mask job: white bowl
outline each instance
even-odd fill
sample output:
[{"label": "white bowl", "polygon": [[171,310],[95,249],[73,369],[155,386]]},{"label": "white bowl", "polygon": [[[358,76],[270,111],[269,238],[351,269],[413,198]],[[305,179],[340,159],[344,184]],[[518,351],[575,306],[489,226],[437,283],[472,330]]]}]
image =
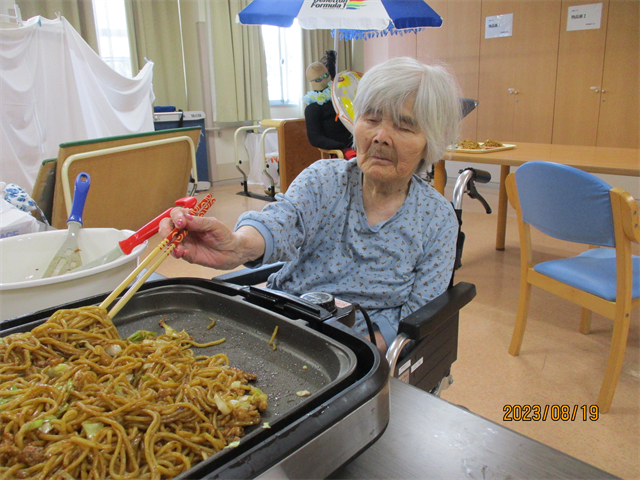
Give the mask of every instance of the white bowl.
[{"label": "white bowl", "polygon": [[[139,255],[146,249],[147,241],[135,248],[129,255],[123,256],[107,264],[77,272],[72,272],[43,280],[42,276],[48,265],[66,238],[67,230],[53,230],[0,239],[0,321],[8,319],[98,294],[112,291],[137,267]],[[85,264],[107,253],[117,246],[118,242],[130,236],[133,232],[129,230],[119,230],[107,228],[82,228],[78,236],[78,245],[83,263]]]}]

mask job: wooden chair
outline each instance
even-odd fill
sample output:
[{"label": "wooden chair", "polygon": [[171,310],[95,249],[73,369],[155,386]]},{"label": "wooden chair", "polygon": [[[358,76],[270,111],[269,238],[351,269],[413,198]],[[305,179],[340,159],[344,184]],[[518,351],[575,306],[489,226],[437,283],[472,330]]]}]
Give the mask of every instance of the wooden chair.
[{"label": "wooden chair", "polygon": [[[640,229],[638,225],[638,205],[631,195],[617,187],[613,188],[595,176],[571,167],[548,162],[534,161],[525,164],[507,177],[506,185],[509,201],[517,212],[521,253],[521,277],[518,312],[509,351],[514,356],[519,354],[524,334],[528,312],[532,285],[546,290],[583,307],[580,330],[584,335],[590,332],[591,312],[595,312],[613,320],[613,335],[604,378],[597,401],[601,412],[606,413],[610,408],[623,363],[628,334],[631,310],[640,307],[640,257],[631,255],[631,242],[640,242]],[[588,245],[589,249],[577,256],[544,262],[533,266],[530,230],[531,226],[554,238]]]},{"label": "wooden chair", "polygon": [[[175,200],[186,195],[189,185],[190,176],[197,180],[195,169],[195,153],[201,133],[199,126],[178,129],[164,130],[132,135],[109,137],[61,144],[56,163],[46,162],[41,168],[44,172],[41,179],[51,183],[51,175],[55,176],[53,189],[42,189],[54,197],[48,200],[52,205],[51,225],[64,230],[70,209],[73,183],[78,173],[82,171],[91,175],[91,186],[84,209],[83,219],[85,227],[94,228],[100,227],[136,230],[167,208],[173,206]],[[35,183],[34,192],[40,192],[39,182]],[[33,197],[39,205],[47,200]]]},{"label": "wooden chair", "polygon": [[[319,150],[321,154],[321,159],[325,159],[336,158],[344,159],[344,155],[342,151],[337,149],[333,150],[329,150],[321,149],[319,147],[318,151]],[[333,158],[332,155],[336,155]]]},{"label": "wooden chair", "polygon": [[309,143],[307,135],[305,118],[299,119],[287,119],[280,121],[277,128],[278,136],[279,163],[280,183],[280,192],[285,193],[289,186],[301,171],[319,159],[318,153],[318,149]]}]

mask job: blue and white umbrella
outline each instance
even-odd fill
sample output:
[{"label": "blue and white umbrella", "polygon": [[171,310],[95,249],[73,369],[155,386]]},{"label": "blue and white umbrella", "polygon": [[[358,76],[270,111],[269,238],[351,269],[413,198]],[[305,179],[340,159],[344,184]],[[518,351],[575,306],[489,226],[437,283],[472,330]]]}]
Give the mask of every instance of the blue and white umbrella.
[{"label": "blue and white umbrella", "polygon": [[238,14],[237,22],[247,25],[270,25],[280,27],[290,27],[296,18],[301,28],[308,29],[329,29],[339,31],[339,37],[347,39],[370,38],[374,36],[412,32],[416,32],[426,27],[438,27],[442,25],[442,18],[423,0],[254,0]]}]

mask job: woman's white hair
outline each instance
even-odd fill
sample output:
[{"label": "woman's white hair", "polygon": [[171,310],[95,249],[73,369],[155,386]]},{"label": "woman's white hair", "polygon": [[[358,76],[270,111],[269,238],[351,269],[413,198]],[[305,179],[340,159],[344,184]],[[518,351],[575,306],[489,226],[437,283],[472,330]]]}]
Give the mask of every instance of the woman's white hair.
[{"label": "woman's white hair", "polygon": [[444,157],[448,147],[456,142],[459,134],[459,126],[462,115],[459,89],[456,79],[443,65],[427,65],[408,57],[400,57],[391,59],[370,69],[362,78],[359,83],[354,103],[355,123],[362,114],[374,112],[390,116],[399,125],[403,106],[408,99],[414,99],[413,113],[419,128],[426,135],[427,149],[425,159],[418,168],[419,172],[425,171],[430,165]]}]

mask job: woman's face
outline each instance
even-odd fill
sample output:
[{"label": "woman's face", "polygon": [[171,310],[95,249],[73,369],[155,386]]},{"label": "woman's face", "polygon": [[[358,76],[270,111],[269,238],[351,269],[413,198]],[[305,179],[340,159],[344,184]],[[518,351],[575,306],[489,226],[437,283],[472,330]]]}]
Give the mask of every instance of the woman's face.
[{"label": "woman's face", "polygon": [[392,184],[407,184],[421,161],[426,155],[426,137],[419,127],[413,113],[413,105],[414,101],[411,99],[406,101],[402,109],[400,121],[397,125],[389,115],[382,115],[377,112],[365,112],[358,119],[354,128],[354,134],[357,151],[357,162],[364,175],[370,180]]}]

